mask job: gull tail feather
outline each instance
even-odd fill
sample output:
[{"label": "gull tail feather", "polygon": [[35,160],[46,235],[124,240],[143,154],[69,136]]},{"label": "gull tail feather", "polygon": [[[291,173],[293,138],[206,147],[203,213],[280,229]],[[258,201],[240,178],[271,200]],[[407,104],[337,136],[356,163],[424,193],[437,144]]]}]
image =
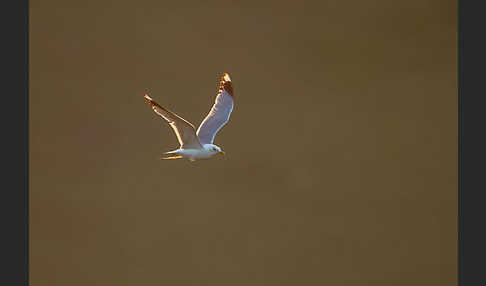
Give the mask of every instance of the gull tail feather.
[{"label": "gull tail feather", "polygon": [[183,158],[183,156],[179,154],[175,151],[170,151],[172,152],[168,152],[164,153],[164,156],[160,159],[163,160],[174,159],[178,159]]}]

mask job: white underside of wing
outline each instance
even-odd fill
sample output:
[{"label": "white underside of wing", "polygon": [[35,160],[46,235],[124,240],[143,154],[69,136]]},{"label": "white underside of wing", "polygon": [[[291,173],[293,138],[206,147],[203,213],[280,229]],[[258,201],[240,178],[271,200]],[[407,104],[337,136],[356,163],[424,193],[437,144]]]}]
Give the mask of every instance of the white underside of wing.
[{"label": "white underside of wing", "polygon": [[153,111],[167,121],[174,131],[177,138],[180,144],[180,148],[185,149],[203,149],[196,134],[194,126],[183,118],[161,106],[151,98],[147,95],[143,95],[149,105],[151,105]]},{"label": "white underside of wing", "polygon": [[212,144],[215,136],[220,129],[228,122],[234,105],[232,84],[229,75],[225,73],[221,80],[220,84],[220,88],[214,104],[211,109],[209,113],[202,122],[199,127],[196,133],[199,140],[202,145],[207,144]]}]

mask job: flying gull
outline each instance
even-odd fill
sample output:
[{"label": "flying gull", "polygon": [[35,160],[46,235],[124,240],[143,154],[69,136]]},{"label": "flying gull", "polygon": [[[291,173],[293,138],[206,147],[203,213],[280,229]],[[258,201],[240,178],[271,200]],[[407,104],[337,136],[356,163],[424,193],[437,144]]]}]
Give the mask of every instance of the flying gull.
[{"label": "flying gull", "polygon": [[174,131],[176,135],[180,145],[178,149],[164,153],[164,157],[160,159],[173,159],[186,158],[192,161],[203,159],[208,159],[216,155],[220,154],[224,155],[226,153],[218,146],[213,144],[214,138],[217,133],[228,121],[234,105],[232,83],[229,75],[225,72],[220,81],[218,92],[214,104],[209,112],[196,131],[194,125],[167,109],[161,106],[145,93],[144,96],[145,100],[152,108],[154,112],[168,122]]}]

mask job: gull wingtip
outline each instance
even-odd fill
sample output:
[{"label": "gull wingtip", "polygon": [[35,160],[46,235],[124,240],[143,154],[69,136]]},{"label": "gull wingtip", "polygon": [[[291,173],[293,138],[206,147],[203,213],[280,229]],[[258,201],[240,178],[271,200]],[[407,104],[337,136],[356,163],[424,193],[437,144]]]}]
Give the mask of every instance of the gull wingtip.
[{"label": "gull wingtip", "polygon": [[225,72],[222,77],[220,81],[220,87],[219,85],[218,95],[224,88],[229,95],[233,96],[233,91],[232,82],[230,77],[228,73]]},{"label": "gull wingtip", "polygon": [[151,104],[153,101],[151,97],[149,96],[147,95],[149,94],[143,94],[143,97],[148,104]]},{"label": "gull wingtip", "polygon": [[231,79],[228,73],[225,72],[223,75],[223,80],[226,81],[231,82]]}]

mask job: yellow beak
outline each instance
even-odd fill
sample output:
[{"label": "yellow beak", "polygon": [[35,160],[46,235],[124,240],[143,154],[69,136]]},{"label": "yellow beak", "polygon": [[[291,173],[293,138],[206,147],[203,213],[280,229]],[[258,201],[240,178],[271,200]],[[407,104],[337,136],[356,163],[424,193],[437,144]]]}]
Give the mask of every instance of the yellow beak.
[{"label": "yellow beak", "polygon": [[223,151],[219,152],[219,154],[225,155],[225,153],[226,152]]}]

